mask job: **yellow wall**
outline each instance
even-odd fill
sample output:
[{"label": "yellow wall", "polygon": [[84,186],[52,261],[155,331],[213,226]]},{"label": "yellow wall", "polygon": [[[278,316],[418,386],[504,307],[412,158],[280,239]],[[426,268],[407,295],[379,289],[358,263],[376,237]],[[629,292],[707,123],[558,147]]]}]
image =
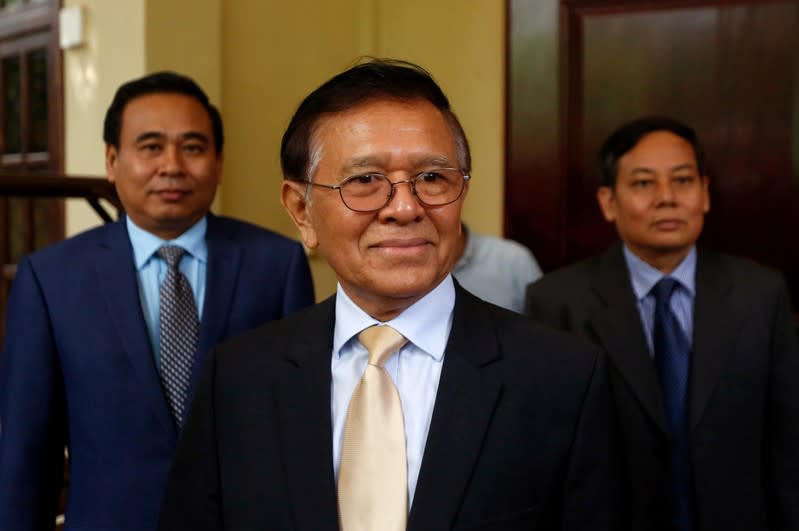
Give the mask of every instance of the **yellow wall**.
[{"label": "yellow wall", "polygon": [[[64,51],[65,148],[65,170],[68,174],[104,176],[104,145],[101,138],[103,117],[115,91],[120,84],[149,72],[166,69],[178,70],[195,78],[203,87],[213,102],[221,101],[221,39],[220,0],[195,0],[192,4],[192,17],[185,18],[185,0],[64,0],[64,7],[83,6],[86,39],[84,45]],[[70,235],[99,224],[100,220],[83,200],[68,200],[65,231]]]},{"label": "yellow wall", "polygon": [[505,53],[504,32],[505,2],[494,0],[405,0],[401,2],[381,0],[377,25],[380,29],[378,44],[379,55],[403,58],[420,64],[430,71],[446,93],[469,138],[473,160],[472,180],[464,211],[464,219],[477,231],[501,235],[504,182],[504,105]]},{"label": "yellow wall", "polygon": [[[83,6],[86,42],[82,47],[63,51],[63,67],[65,123],[65,171],[69,174],[104,176],[104,145],[102,141],[102,123],[105,111],[118,85],[132,77],[143,74],[145,70],[144,55],[144,0],[109,1],[105,0],[64,0],[64,7]],[[66,231],[70,235],[100,223],[99,219],[83,200],[69,200],[66,206]]]},{"label": "yellow wall", "polygon": [[[404,0],[366,0],[267,2],[259,0],[241,0],[224,6],[223,105],[230,142],[226,150],[226,177],[222,211],[297,237],[294,227],[279,205],[278,192],[282,178],[279,165],[279,143],[283,131],[300,100],[329,77],[351,65],[362,55],[402,58],[413,61],[430,70],[450,98],[473,146],[474,179],[463,217],[477,230],[500,235],[502,228],[504,93],[504,2],[493,0]],[[335,289],[335,277],[321,258],[313,256],[311,261],[318,297],[329,295]]]},{"label": "yellow wall", "polygon": [[[279,204],[278,193],[282,178],[279,165],[279,142],[284,129],[300,100],[323,81],[367,55],[408,59],[430,70],[450,98],[470,140],[474,162],[471,189],[463,217],[476,230],[501,235],[502,226],[504,99],[504,2],[496,0],[396,0],[294,0],[287,2],[200,0],[192,2],[191,16],[185,16],[185,0],[64,0],[64,6],[85,5],[88,41],[83,48],[65,51],[66,169],[68,173],[103,175],[103,147],[100,138],[102,116],[119,83],[154,70],[172,68],[197,78],[223,113],[226,131],[224,191],[214,210],[251,221],[296,238],[296,231]],[[312,268],[319,298],[334,292],[335,278],[326,264],[318,257],[312,257]],[[87,209],[69,204],[67,224],[70,234],[98,221]]]}]

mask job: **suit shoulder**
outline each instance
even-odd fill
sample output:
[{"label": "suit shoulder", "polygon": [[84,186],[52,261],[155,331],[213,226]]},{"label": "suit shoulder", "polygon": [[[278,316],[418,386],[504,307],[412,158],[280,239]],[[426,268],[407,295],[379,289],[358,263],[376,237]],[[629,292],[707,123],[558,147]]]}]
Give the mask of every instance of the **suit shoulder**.
[{"label": "suit shoulder", "polygon": [[225,216],[214,216],[214,222],[218,227],[222,228],[227,232],[231,232],[240,235],[245,235],[257,238],[263,238],[279,240],[284,240],[292,242],[295,241],[274,231],[247,221]]},{"label": "suit shoulder", "polygon": [[542,365],[577,366],[593,367],[598,353],[595,347],[580,337],[562,330],[551,327],[530,318],[480,300],[479,303],[484,305],[494,325],[502,349],[511,359],[517,357],[534,360]]},{"label": "suit shoulder", "polygon": [[751,286],[760,288],[783,289],[785,282],[783,273],[776,269],[759,263],[747,258],[708,251],[702,251],[698,260],[704,262],[703,266],[714,272],[726,272],[734,286]]},{"label": "suit shoulder", "polygon": [[[246,357],[254,355],[266,359],[281,359],[290,345],[306,343],[313,334],[317,334],[322,337],[332,336],[333,319],[332,298],[322,302],[306,307],[288,316],[261,325],[217,345],[216,349],[219,355],[227,357]],[[328,321],[328,328],[324,325]]]},{"label": "suit shoulder", "polygon": [[582,261],[566,266],[545,274],[539,279],[529,285],[527,289],[527,299],[542,299],[550,301],[565,301],[574,297],[583,298],[589,287],[591,278],[599,266],[600,256],[593,256]]},{"label": "suit shoulder", "polygon": [[215,216],[213,222],[215,226],[213,231],[218,234],[223,234],[246,245],[253,245],[257,248],[267,248],[273,251],[287,251],[296,252],[301,248],[301,244],[295,240],[263,227],[244,221],[233,218],[222,216]]},{"label": "suit shoulder", "polygon": [[[28,260],[36,267],[45,267],[52,265],[61,268],[80,261],[89,252],[94,250],[105,238],[109,232],[116,231],[120,229],[117,223],[102,225],[49,245],[27,256]],[[120,231],[121,238],[125,231]]]}]

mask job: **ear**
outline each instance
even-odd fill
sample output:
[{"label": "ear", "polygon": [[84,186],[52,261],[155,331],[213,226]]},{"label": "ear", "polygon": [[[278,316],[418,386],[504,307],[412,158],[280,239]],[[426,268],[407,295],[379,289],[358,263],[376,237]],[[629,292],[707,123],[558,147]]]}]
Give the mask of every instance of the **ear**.
[{"label": "ear", "polygon": [[709,183],[709,179],[707,176],[703,176],[702,179],[703,198],[704,202],[703,212],[708,213],[710,209]]},{"label": "ear", "polygon": [[600,186],[597,191],[596,197],[605,220],[609,222],[615,222],[616,218],[616,209],[614,193],[613,189],[607,186]]},{"label": "ear", "polygon": [[224,158],[223,153],[219,152],[217,155],[215,173],[216,171],[216,182],[218,187],[222,181],[223,169],[223,164]]},{"label": "ear", "polygon": [[111,183],[115,183],[116,179],[116,164],[118,157],[118,151],[116,147],[110,144],[106,144],[105,155],[105,163],[107,178]]},{"label": "ear", "polygon": [[307,248],[312,249],[317,248],[319,243],[316,234],[311,217],[310,206],[306,200],[305,195],[305,190],[306,184],[288,180],[284,180],[281,187],[281,202],[284,208],[300,232],[303,242]]}]

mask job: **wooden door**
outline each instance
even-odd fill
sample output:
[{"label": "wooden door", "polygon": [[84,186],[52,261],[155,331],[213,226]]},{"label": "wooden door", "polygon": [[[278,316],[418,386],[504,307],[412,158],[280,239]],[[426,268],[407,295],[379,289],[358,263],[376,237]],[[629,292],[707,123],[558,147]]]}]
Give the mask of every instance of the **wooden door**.
[{"label": "wooden door", "polygon": [[[58,45],[57,24],[59,3],[55,0],[0,0],[0,181],[6,175],[15,173],[62,172],[62,115],[61,54]],[[59,200],[12,197],[0,197],[0,343],[4,335],[5,319],[5,306],[16,264],[21,257],[49,243],[62,239],[64,235],[63,201]]]},{"label": "wooden door", "polygon": [[614,228],[603,221],[594,197],[599,180],[595,153],[605,136],[623,122],[648,114],[668,114],[695,127],[706,148],[711,182],[711,208],[701,240],[704,245],[751,258],[782,270],[790,283],[795,305],[799,303],[799,0],[702,1],[510,0],[508,12],[509,58],[508,77],[506,203],[506,235],[530,246],[546,271],[601,251],[615,239]]}]

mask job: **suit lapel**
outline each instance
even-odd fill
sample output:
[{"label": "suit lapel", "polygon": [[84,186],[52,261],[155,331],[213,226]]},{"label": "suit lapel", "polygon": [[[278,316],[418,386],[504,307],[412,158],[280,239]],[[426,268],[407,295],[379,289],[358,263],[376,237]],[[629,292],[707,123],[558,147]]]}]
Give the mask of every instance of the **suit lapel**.
[{"label": "suit lapel", "polygon": [[668,432],[664,406],[653,361],[648,354],[649,350],[629,277],[621,246],[617,244],[602,256],[592,279],[592,288],[602,304],[589,316],[590,325],[620,374],[645,411],[664,433]]},{"label": "suit lapel", "polygon": [[733,287],[731,277],[720,263],[718,254],[700,252],[697,259],[696,284],[696,292],[694,308],[694,333],[690,380],[689,403],[690,427],[693,428],[699,423],[708,403],[709,399],[733,347],[732,343],[735,338],[735,331],[740,329],[737,322],[739,318],[733,310],[728,301],[728,295]]},{"label": "suit lapel", "polygon": [[331,384],[331,358],[336,298],[332,297],[310,310],[302,321],[302,329],[286,346],[286,369],[280,380],[278,395],[279,424],[290,499],[298,530],[309,531],[338,530],[338,516],[334,475],[332,460],[333,453],[330,394]]},{"label": "suit lapel", "polygon": [[453,324],[446,349],[439,386],[421,468],[407,527],[409,531],[420,529],[448,529],[452,526],[468,483],[501,388],[500,382],[490,377],[483,368],[500,357],[495,329],[484,305],[456,284],[456,301],[453,318]]},{"label": "suit lapel", "polygon": [[208,264],[205,283],[205,296],[198,345],[193,364],[188,397],[192,396],[202,370],[206,356],[211,349],[224,335],[238,279],[240,252],[239,244],[232,235],[226,232],[216,217],[210,214],[207,218],[207,230],[206,237],[208,249]]},{"label": "suit lapel", "polygon": [[161,387],[160,380],[141,307],[135,265],[124,216],[120,221],[107,226],[95,266],[98,280],[105,297],[107,315],[110,315],[120,339],[120,343],[139,381],[141,387],[143,399],[149,403],[155,415],[164,427],[164,432],[178,436]]}]

